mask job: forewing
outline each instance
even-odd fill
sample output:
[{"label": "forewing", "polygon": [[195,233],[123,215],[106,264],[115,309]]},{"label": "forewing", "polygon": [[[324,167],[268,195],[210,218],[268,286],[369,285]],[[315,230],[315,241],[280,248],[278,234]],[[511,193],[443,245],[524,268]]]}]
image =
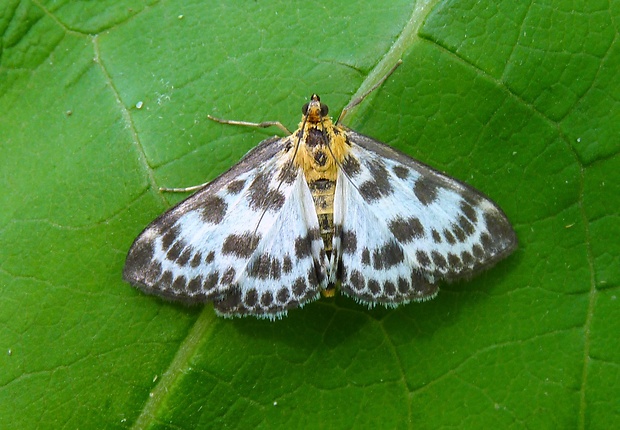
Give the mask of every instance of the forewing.
[{"label": "forewing", "polygon": [[335,259],[341,261],[340,275],[344,292],[368,303],[377,302],[389,305],[432,297],[437,291],[436,283],[440,280],[453,280],[469,276],[492,265],[515,249],[517,242],[513,229],[501,209],[478,191],[368,137],[349,131],[348,136],[352,145],[349,157],[344,162],[337,181],[334,218],[337,233],[334,238]]},{"label": "forewing", "polygon": [[[319,285],[324,278],[325,265],[320,262],[321,248],[320,240],[314,240],[312,231],[319,231],[316,213],[308,210],[307,203],[310,193],[302,175],[286,161],[285,138],[264,141],[230,170],[158,218],[140,234],[129,251],[124,271],[124,279],[146,292],[170,299],[193,303],[212,300],[217,311],[225,315],[250,314],[266,317],[274,317],[317,296]],[[309,252],[296,252],[296,246],[304,251],[310,248]]]}]

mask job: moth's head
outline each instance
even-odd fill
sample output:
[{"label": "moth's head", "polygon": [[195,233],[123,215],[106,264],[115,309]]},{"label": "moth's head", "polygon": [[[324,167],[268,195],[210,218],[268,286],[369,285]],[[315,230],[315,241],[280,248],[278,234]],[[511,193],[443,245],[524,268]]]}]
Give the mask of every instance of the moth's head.
[{"label": "moth's head", "polygon": [[313,94],[311,97],[309,102],[305,104],[302,108],[302,113],[307,119],[308,123],[319,123],[322,119],[328,115],[329,110],[327,105],[320,102],[320,98],[317,94]]}]

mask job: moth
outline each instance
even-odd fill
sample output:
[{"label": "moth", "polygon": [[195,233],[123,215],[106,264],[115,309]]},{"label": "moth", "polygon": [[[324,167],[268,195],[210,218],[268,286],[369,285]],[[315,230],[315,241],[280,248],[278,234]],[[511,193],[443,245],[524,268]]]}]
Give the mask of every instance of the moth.
[{"label": "moth", "polygon": [[123,274],[125,280],[147,293],[186,303],[212,302],[217,313],[226,317],[251,315],[261,318],[275,319],[324,295],[333,296],[337,290],[370,307],[380,304],[387,307],[434,298],[440,282],[470,277],[510,254],[517,246],[516,234],[503,211],[482,193],[386,145],[334,122],[328,115],[328,108],[315,93],[302,110],[303,115],[297,130],[286,137],[274,137],[263,141],[229,170],[153,221],[137,238],[129,250]]}]

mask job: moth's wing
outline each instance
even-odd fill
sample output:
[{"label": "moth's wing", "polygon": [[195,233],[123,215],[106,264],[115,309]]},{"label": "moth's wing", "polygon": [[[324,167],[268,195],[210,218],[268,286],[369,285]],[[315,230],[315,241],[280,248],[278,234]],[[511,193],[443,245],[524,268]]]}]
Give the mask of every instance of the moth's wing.
[{"label": "moth's wing", "polygon": [[369,304],[377,302],[390,306],[414,300],[424,300],[436,295],[438,281],[468,277],[492,265],[512,252],[517,246],[516,236],[506,216],[498,206],[480,192],[417,161],[381,143],[352,131],[347,131],[351,146],[350,155],[343,163],[337,180],[334,213],[335,234],[333,243],[335,264],[339,264],[337,273],[342,283],[343,292]]},{"label": "moth's wing", "polygon": [[259,231],[262,237],[256,248],[245,262],[244,270],[236,277],[234,287],[213,303],[218,314],[226,316],[253,315],[272,319],[286,314],[286,310],[303,305],[318,298],[320,289],[325,289],[327,285],[327,260],[322,239],[320,235],[318,219],[310,191],[303,173],[299,171],[281,208],[268,223],[269,227],[262,228],[267,216],[263,217]]},{"label": "moth's wing", "polygon": [[325,266],[323,245],[318,232],[318,218],[313,208],[310,192],[302,174],[287,161],[290,148],[286,138],[274,138],[263,142],[225,173],[151,223],[136,239],[128,254],[123,275],[125,280],[148,293],[188,303],[196,303],[212,300],[218,312],[226,316],[250,314],[262,317],[272,318],[317,297],[320,284],[325,282]]}]

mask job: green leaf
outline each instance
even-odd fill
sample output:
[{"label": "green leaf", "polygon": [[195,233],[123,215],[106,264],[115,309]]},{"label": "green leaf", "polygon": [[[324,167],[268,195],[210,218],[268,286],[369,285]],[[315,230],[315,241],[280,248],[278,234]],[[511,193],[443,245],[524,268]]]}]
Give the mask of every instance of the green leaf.
[{"label": "green leaf", "polygon": [[[620,2],[517,1],[380,2],[44,2],[7,0],[0,4],[0,208],[0,422],[15,428],[189,427],[361,428],[612,428],[620,426],[620,303],[618,299],[620,276],[620,139],[620,50],[618,34]],[[254,130],[208,122],[207,115],[252,121],[278,120],[293,129],[310,94],[317,91],[335,116],[348,101],[373,85],[401,57],[404,64],[344,122],[478,188],[501,205],[516,228],[521,246],[510,258],[473,280],[444,286],[436,300],[394,309],[368,309],[343,296],[317,301],[276,322],[248,319],[227,320],[216,317],[211,306],[188,308],[147,296],[121,281],[125,253],[140,230],[182,196],[158,192],[160,186],[190,186],[213,179],[274,130]]]}]

